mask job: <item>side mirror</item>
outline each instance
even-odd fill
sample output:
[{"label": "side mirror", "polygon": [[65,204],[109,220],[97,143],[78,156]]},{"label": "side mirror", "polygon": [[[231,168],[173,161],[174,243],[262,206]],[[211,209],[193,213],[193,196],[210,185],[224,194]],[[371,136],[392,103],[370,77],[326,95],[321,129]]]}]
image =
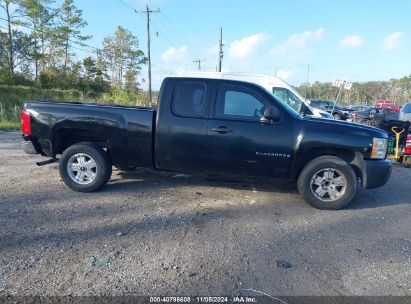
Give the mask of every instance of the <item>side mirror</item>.
[{"label": "side mirror", "polygon": [[281,117],[280,111],[279,111],[277,107],[273,106],[267,106],[264,112],[264,118],[267,120],[275,121],[279,121]]}]

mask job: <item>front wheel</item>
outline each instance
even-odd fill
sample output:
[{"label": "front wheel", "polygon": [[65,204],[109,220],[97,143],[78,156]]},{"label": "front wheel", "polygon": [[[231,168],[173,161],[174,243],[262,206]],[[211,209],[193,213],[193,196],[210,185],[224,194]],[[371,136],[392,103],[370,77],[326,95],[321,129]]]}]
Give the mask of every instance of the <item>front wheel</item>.
[{"label": "front wheel", "polygon": [[106,151],[94,144],[84,143],[72,145],[64,151],[59,162],[59,170],[61,178],[67,186],[73,190],[80,192],[92,192],[97,190],[107,183],[111,176],[112,168],[110,160]]},{"label": "front wheel", "polygon": [[342,208],[349,204],[355,196],[357,191],[357,177],[352,167],[343,160],[334,156],[322,156],[315,159],[305,166],[298,179],[298,189],[305,201],[314,207],[320,209],[337,210]]}]

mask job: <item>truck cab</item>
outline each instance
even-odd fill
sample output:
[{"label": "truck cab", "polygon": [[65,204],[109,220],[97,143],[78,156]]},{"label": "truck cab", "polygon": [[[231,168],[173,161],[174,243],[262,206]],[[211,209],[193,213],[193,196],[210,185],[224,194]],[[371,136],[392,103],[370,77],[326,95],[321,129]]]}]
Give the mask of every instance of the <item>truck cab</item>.
[{"label": "truck cab", "polygon": [[334,117],[326,111],[313,107],[310,103],[310,101],[301,96],[294,88],[283,80],[271,75],[259,74],[236,73],[232,72],[205,72],[197,71],[195,72],[179,72],[177,75],[181,77],[208,78],[233,80],[249,82],[257,84],[263,87],[277,97],[285,102],[292,107],[298,112],[307,115],[324,118],[333,119]]}]

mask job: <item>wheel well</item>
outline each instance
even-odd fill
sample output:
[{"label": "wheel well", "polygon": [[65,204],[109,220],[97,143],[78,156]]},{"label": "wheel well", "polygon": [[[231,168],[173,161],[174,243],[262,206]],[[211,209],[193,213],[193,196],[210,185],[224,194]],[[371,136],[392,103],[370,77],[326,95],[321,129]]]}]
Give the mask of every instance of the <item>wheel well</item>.
[{"label": "wheel well", "polygon": [[54,134],[53,139],[53,155],[61,154],[69,147],[75,144],[83,142],[88,142],[97,144],[103,148],[109,148],[108,140],[104,135],[98,132],[92,130],[76,129],[61,129]]},{"label": "wheel well", "polygon": [[327,155],[334,156],[341,158],[351,166],[358,177],[362,178],[361,166],[358,162],[358,157],[355,152],[351,151],[351,150],[331,148],[316,148],[311,150],[304,154],[304,158],[298,169],[297,178],[301,172],[307,164],[316,158]]}]

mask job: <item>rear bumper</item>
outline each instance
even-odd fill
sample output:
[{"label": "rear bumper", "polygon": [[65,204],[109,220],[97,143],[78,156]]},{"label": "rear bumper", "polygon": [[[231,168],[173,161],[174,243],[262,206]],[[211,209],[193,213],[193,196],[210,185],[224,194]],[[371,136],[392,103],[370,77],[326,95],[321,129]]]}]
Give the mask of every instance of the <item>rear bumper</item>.
[{"label": "rear bumper", "polygon": [[34,145],[31,141],[24,141],[22,144],[23,149],[26,154],[37,154],[39,153],[36,149]]},{"label": "rear bumper", "polygon": [[363,187],[369,189],[377,188],[382,186],[386,184],[389,179],[391,175],[392,169],[392,164],[390,160],[386,159],[384,160],[365,160],[364,162],[365,166],[364,170],[365,170],[363,177]]}]

